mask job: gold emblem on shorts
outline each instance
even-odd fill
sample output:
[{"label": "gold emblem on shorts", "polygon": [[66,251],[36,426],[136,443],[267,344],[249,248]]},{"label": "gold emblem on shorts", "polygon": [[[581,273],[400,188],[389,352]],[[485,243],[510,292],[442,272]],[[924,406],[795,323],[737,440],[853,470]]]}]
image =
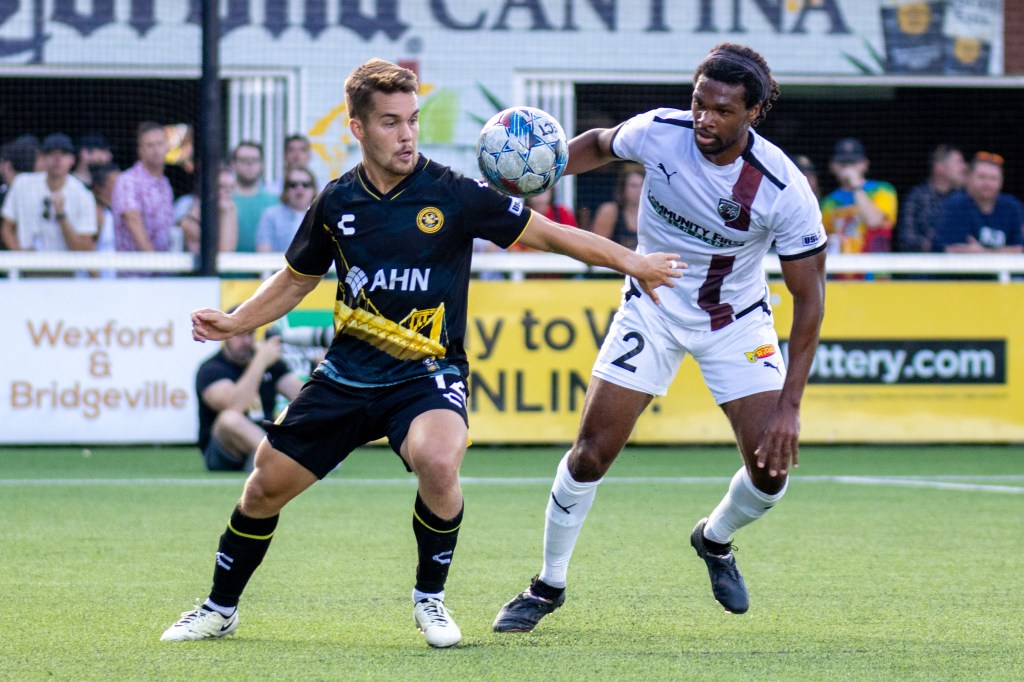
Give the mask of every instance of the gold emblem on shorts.
[{"label": "gold emblem on shorts", "polygon": [[417,227],[423,232],[427,234],[432,234],[440,230],[444,223],[444,217],[441,211],[435,207],[426,207],[419,212],[416,219]]},{"label": "gold emblem on shorts", "polygon": [[745,352],[747,360],[752,363],[756,362],[760,359],[763,359],[771,356],[775,354],[776,350],[773,344],[763,344],[751,352]]}]

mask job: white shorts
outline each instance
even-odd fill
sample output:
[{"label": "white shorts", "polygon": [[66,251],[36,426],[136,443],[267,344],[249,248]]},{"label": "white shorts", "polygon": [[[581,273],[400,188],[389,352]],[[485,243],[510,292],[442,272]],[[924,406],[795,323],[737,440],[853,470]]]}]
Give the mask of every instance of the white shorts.
[{"label": "white shorts", "polygon": [[786,372],[771,314],[762,308],[757,308],[717,331],[700,331],[683,328],[669,321],[660,308],[645,295],[631,298],[623,303],[616,314],[594,365],[593,375],[622,387],[657,396],[665,395],[688,352],[697,362],[704,380],[717,404],[762,392],[781,390]]}]

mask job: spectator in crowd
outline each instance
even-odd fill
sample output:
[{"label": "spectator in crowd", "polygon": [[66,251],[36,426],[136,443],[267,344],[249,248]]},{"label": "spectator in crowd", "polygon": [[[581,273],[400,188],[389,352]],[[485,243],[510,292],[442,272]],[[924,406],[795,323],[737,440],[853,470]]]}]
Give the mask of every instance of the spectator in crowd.
[{"label": "spectator in crowd", "polygon": [[645,174],[643,166],[635,163],[626,163],[620,168],[613,200],[601,204],[594,216],[591,226],[591,231],[631,249],[635,249],[637,245],[637,221]]},{"label": "spectator in crowd", "polygon": [[302,382],[281,359],[281,336],[269,337],[257,345],[252,331],[224,340],[220,350],[201,364],[196,377],[199,417],[198,444],[208,471],[251,470],[256,447],[266,434],[260,423],[262,419],[273,419],[276,400],[278,393],[290,401],[298,395]]},{"label": "spectator in crowd", "polygon": [[37,149],[27,142],[14,140],[0,147],[0,207],[16,176],[21,173],[33,172],[37,153]]},{"label": "spectator in crowd", "polygon": [[[312,157],[311,143],[307,137],[299,133],[294,133],[285,138],[284,149],[284,163],[285,175],[287,175],[287,169],[296,167],[309,168]],[[284,181],[280,180],[273,183],[267,182],[267,190],[276,195],[280,195],[284,189]],[[316,187],[316,191],[322,188]]]},{"label": "spectator in crowd", "polygon": [[1004,159],[1001,155],[983,151],[976,154],[970,163],[964,189],[953,193],[945,202],[932,244],[934,251],[952,253],[985,253],[994,252],[1021,253],[1024,239],[1024,211],[1020,200],[1013,196],[1002,192]]},{"label": "spectator in crowd", "polygon": [[807,180],[815,197],[820,201],[821,195],[818,173],[816,166],[808,156],[801,154],[791,156],[791,159]]},{"label": "spectator in crowd", "polygon": [[[115,252],[116,248],[114,217],[112,208],[114,187],[121,172],[117,165],[111,162],[91,165],[89,169],[89,175],[92,181],[91,189],[96,203],[97,224],[98,228],[95,243],[95,251],[100,252]],[[111,270],[94,273],[94,277],[111,278],[115,276],[116,272]]]},{"label": "spectator in crowd", "polygon": [[286,251],[298,229],[307,210],[312,203],[317,191],[317,184],[314,174],[307,167],[289,167],[285,173],[284,187],[279,202],[265,210],[261,217],[257,231],[255,250],[259,252],[282,252]]},{"label": "spectator in crowd", "polygon": [[837,142],[829,168],[840,186],[824,198],[821,203],[823,222],[829,236],[830,250],[846,253],[887,252],[891,250],[891,237],[897,214],[897,197],[895,188],[889,182],[865,179],[870,165],[861,141],[851,138],[845,138]]},{"label": "spectator in crowd", "polygon": [[98,133],[90,133],[80,137],[78,142],[77,157],[72,174],[88,187],[92,188],[93,180],[90,173],[90,166],[112,163],[113,159],[111,147],[104,136]]},{"label": "spectator in crowd", "polygon": [[944,143],[934,148],[930,155],[930,174],[926,181],[912,188],[902,204],[899,212],[900,218],[895,237],[894,250],[902,252],[930,252],[932,248],[932,240],[940,218],[944,201],[956,190],[964,186],[967,167],[962,151]]},{"label": "spectator in crowd", "polygon": [[164,173],[165,161],[168,145],[167,133],[163,125],[148,121],[140,124],[137,130],[137,149],[138,161],[118,177],[112,197],[112,209],[114,214],[116,246],[118,251],[172,251],[173,205],[173,194],[170,183]]},{"label": "spectator in crowd", "polygon": [[238,237],[236,250],[240,252],[254,252],[259,221],[264,210],[277,203],[278,197],[263,188],[264,161],[262,144],[251,141],[243,141],[237,145],[231,156],[231,164],[236,180],[236,187],[233,197],[238,211]]},{"label": "spectator in crowd", "polygon": [[6,247],[11,250],[59,251],[71,250],[80,251],[92,250],[97,230],[95,200],[87,188],[70,174],[75,158],[72,140],[64,133],[54,133],[45,138],[41,146],[44,171],[18,174],[4,200],[2,211],[3,222],[0,230]]},{"label": "spectator in crowd", "polygon": [[[233,197],[235,188],[235,173],[228,165],[219,170],[217,186],[218,206],[218,252],[232,252],[236,250],[238,238],[238,211]],[[192,253],[199,253],[201,240],[201,199],[195,194],[188,211],[177,223],[182,228],[185,250]]]}]

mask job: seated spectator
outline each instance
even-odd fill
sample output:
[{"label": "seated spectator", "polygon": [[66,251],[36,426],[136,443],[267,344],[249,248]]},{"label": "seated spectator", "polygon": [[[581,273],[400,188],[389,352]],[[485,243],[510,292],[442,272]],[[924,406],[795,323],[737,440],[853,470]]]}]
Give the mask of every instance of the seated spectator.
[{"label": "seated spectator", "polygon": [[254,252],[257,232],[261,216],[266,209],[278,202],[278,197],[265,190],[263,186],[264,161],[262,144],[251,141],[243,141],[237,145],[231,156],[231,166],[236,178],[236,187],[233,197],[238,210],[238,240],[236,250],[240,252]]},{"label": "seated spectator", "polygon": [[313,173],[307,167],[293,167],[286,170],[284,186],[279,203],[269,207],[262,214],[257,231],[255,248],[257,252],[283,252],[287,250],[317,192],[317,184]]},{"label": "seated spectator", "polygon": [[[238,235],[238,212],[233,197],[235,186],[235,176],[230,167],[224,166],[218,173],[217,193],[218,201],[218,252],[232,252],[236,250]],[[185,250],[191,253],[199,253],[201,241],[201,199],[194,195],[188,211],[177,223],[182,228]]]},{"label": "seated spectator", "polygon": [[591,224],[591,231],[618,243],[629,249],[635,249],[637,245],[637,224],[639,207],[645,176],[644,166],[633,163],[625,163],[620,169],[614,195],[614,200],[603,203],[598,207]]},{"label": "seated spectator", "polygon": [[952,253],[988,253],[993,252],[1016,253],[1022,252],[1024,217],[1021,201],[1011,195],[1001,192],[1003,181],[1003,156],[983,151],[976,154],[970,164],[964,189],[953,193],[945,202],[932,246],[934,251]]},{"label": "seated spectator", "polygon": [[820,201],[821,196],[818,173],[815,165],[809,157],[802,154],[791,156],[791,159],[807,180],[814,196]]},{"label": "seated spectator", "polygon": [[90,167],[96,165],[110,164],[113,160],[112,150],[105,137],[98,133],[91,133],[81,136],[78,141],[76,162],[72,174],[88,187],[92,188],[93,180],[90,173]]},{"label": "seated spectator", "polygon": [[163,126],[154,122],[142,122],[137,129],[137,149],[138,161],[118,177],[113,194],[112,204],[115,221],[116,246],[118,251],[172,251],[173,205],[173,194],[170,183],[164,173],[165,159],[168,147],[167,132]]},{"label": "seated spectator", "polygon": [[[102,163],[89,166],[89,175],[92,181],[92,192],[96,202],[97,220],[98,230],[94,247],[97,252],[116,252],[116,243],[114,231],[114,218],[112,208],[114,188],[121,171],[114,163]],[[104,278],[113,278],[117,273],[111,269],[100,272],[93,272],[92,276]]]},{"label": "seated spectator", "polygon": [[895,188],[889,182],[865,179],[870,165],[863,146],[857,139],[847,138],[837,142],[830,165],[830,170],[840,186],[821,201],[823,223],[828,234],[830,251],[846,253],[887,252],[891,250],[891,237],[897,214],[897,197]]},{"label": "seated spectator", "polygon": [[210,471],[251,469],[256,448],[265,435],[261,420],[273,420],[277,393],[290,401],[298,395],[302,382],[281,360],[281,336],[267,338],[257,346],[252,331],[223,341],[220,350],[201,364],[196,375],[196,389],[199,406],[199,425],[198,444],[206,466]]},{"label": "seated spectator", "polygon": [[930,252],[932,248],[932,240],[940,218],[944,201],[956,190],[960,189],[964,184],[967,166],[961,151],[949,145],[941,144],[930,153],[930,173],[927,181],[913,187],[902,204],[899,212],[900,218],[896,233],[894,249],[901,252]]},{"label": "seated spectator", "polygon": [[[304,134],[294,133],[285,137],[283,155],[283,166],[287,176],[287,169],[297,167],[310,168],[312,157],[312,149],[310,141]],[[278,195],[282,194],[284,189],[284,182],[283,178],[273,182],[266,182],[266,189],[273,194]],[[322,187],[317,187],[314,194],[318,193]]]},{"label": "seated spectator", "polygon": [[3,202],[0,230],[5,246],[11,250],[60,251],[86,251],[94,249],[94,236],[97,230],[95,200],[87,188],[70,174],[75,157],[71,139],[63,133],[54,133],[45,138],[41,146],[44,171],[18,174]]}]

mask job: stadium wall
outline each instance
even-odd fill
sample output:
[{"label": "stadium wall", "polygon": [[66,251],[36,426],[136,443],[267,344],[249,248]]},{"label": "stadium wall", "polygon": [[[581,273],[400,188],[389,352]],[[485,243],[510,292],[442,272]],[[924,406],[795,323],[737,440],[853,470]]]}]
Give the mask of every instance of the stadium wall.
[{"label": "stadium wall", "polygon": [[[836,281],[828,283],[828,311],[803,410],[803,440],[810,443],[945,442],[1024,442],[1024,320],[1014,314],[1024,293],[1024,282],[932,281]],[[67,280],[0,281],[0,306],[9,330],[0,339],[0,444],[194,443],[197,409],[193,386],[196,367],[216,346],[191,341],[188,312],[202,306],[228,306],[248,298],[259,282],[239,279]],[[473,280],[466,341],[471,363],[471,438],[481,444],[565,443],[574,436],[591,365],[619,301],[619,280],[533,280],[496,282]],[[695,364],[688,358],[667,396],[656,399],[634,430],[633,443],[732,443],[726,421],[707,393]],[[288,318],[292,326],[329,324],[337,282],[325,281]],[[792,313],[782,285],[772,284],[772,300],[782,348],[749,348],[748,361],[758,364],[783,356]]]}]

